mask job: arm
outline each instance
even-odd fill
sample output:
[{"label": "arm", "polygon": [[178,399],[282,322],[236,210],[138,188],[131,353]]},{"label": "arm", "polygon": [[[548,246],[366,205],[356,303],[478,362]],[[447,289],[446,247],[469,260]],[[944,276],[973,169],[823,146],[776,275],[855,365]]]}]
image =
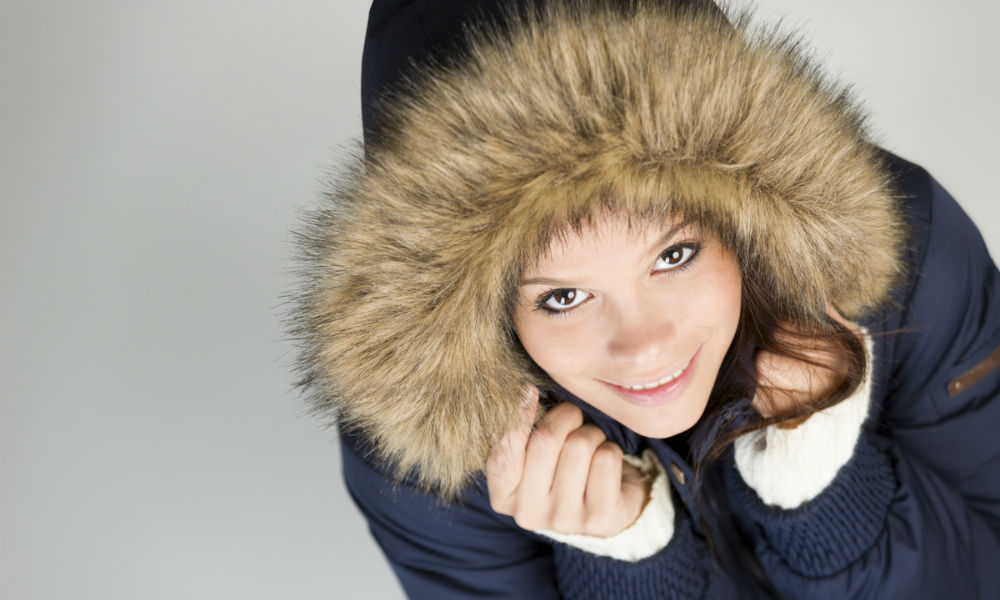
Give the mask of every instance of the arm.
[{"label": "arm", "polygon": [[554,561],[560,590],[566,598],[602,600],[608,598],[655,598],[692,599],[703,598],[708,584],[705,562],[708,556],[705,544],[694,535],[690,518],[684,511],[675,512],[665,471],[651,450],[647,450],[641,458],[626,456],[625,460],[653,478],[649,500],[636,521],[625,530],[611,537],[565,534],[544,530],[538,532],[557,542],[554,547]]},{"label": "arm", "polygon": [[435,600],[478,598],[494,598],[535,600],[558,598],[554,578],[551,547],[516,527],[511,519],[498,515],[491,510],[481,487],[471,490],[461,503],[446,503],[431,495],[391,480],[367,462],[356,438],[344,433],[341,437],[343,473],[352,498],[366,518],[373,536],[385,555],[409,598]]},{"label": "arm", "polygon": [[[1000,543],[1000,370],[983,361],[1000,345],[1000,278],[976,229],[947,193],[923,171],[911,171],[902,182],[930,209],[914,213],[913,282],[900,299],[904,312],[887,326],[907,333],[875,337],[875,360],[871,416],[852,447],[853,452],[830,483],[814,497],[790,509],[766,504],[735,467],[728,470],[727,485],[732,503],[758,541],[756,551],[776,587],[792,597],[826,598],[943,597],[966,598],[989,597],[1000,588],[1000,571],[996,567]],[[966,386],[948,386],[972,370],[980,378]]]},{"label": "arm", "polygon": [[541,598],[593,599],[620,598],[701,598],[708,583],[706,564],[708,554],[703,541],[694,536],[689,517],[682,511],[674,517],[665,475],[658,477],[652,494],[658,503],[647,507],[643,517],[660,526],[665,516],[655,513],[666,505],[670,514],[667,537],[641,535],[631,541],[644,546],[641,550],[632,545],[629,562],[594,552],[608,554],[600,547],[588,546],[588,551],[576,546],[581,540],[549,532],[553,538],[546,539],[518,527],[512,518],[496,513],[490,506],[484,484],[470,489],[459,504],[447,503],[399,482],[395,484],[367,462],[357,440],[346,434],[341,437],[344,474],[352,497],[367,519],[372,532],[410,598],[444,599],[477,597],[530,599]]}]

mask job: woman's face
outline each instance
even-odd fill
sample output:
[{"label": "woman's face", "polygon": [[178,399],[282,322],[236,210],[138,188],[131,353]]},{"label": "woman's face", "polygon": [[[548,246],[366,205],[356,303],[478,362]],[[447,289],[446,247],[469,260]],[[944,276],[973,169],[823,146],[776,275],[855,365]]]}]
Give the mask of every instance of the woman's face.
[{"label": "woman's face", "polygon": [[741,303],[741,278],[735,258],[715,237],[677,219],[660,224],[627,223],[622,219],[610,217],[553,241],[545,254],[522,274],[514,320],[517,333],[527,353],[557,384],[642,436],[656,438],[670,437],[693,426],[703,413],[724,356],[736,332]]}]

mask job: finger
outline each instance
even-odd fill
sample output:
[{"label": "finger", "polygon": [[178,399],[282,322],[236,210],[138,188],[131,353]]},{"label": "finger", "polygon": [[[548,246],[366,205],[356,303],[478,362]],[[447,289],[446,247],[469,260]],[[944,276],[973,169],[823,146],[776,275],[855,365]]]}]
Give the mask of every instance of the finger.
[{"label": "finger", "polygon": [[595,451],[605,439],[604,433],[598,428],[592,425],[584,425],[569,433],[561,450],[554,477],[551,494],[555,503],[554,524],[561,522],[568,528],[579,524],[584,512],[585,504],[585,495],[592,461]]},{"label": "finger", "polygon": [[551,492],[555,471],[564,442],[569,433],[580,427],[583,421],[582,413],[578,407],[568,403],[561,403],[549,411],[528,439],[523,472],[517,494],[526,501],[543,502]]},{"label": "finger", "polygon": [[527,442],[530,436],[538,406],[538,389],[530,385],[524,395],[515,424],[504,435],[491,450],[486,462],[487,485],[491,502],[496,509],[496,501],[501,501],[509,497],[517,488],[522,476]]},{"label": "finger", "polygon": [[588,514],[598,518],[610,516],[616,509],[621,493],[623,461],[623,451],[618,445],[610,441],[606,441],[597,448],[592,458],[585,496],[585,503]]},{"label": "finger", "polygon": [[630,526],[639,516],[647,503],[651,492],[651,482],[637,468],[623,462],[619,503],[626,520],[622,528]]}]

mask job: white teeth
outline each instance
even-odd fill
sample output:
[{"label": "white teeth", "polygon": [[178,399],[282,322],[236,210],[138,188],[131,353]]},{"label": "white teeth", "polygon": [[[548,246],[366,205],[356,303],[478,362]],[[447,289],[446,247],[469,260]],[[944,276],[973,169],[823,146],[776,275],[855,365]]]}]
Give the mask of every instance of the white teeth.
[{"label": "white teeth", "polygon": [[621,386],[627,389],[637,391],[647,390],[664,385],[677,378],[683,373],[687,366],[686,364],[685,366],[668,376],[656,382],[631,386]]}]

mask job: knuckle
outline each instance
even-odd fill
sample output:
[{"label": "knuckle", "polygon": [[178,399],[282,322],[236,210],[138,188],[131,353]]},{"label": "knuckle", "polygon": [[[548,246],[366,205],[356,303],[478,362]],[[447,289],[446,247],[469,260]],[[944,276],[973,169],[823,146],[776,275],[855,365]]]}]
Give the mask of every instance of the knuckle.
[{"label": "knuckle", "polygon": [[603,431],[599,428],[593,425],[588,424],[583,426],[578,430],[583,435],[587,436],[587,439],[596,447],[605,441],[606,437]]},{"label": "knuckle", "polygon": [[624,454],[622,449],[616,444],[610,441],[605,441],[599,445],[594,454],[594,461],[598,462],[602,465],[615,465],[623,460]]},{"label": "knuckle", "polygon": [[573,404],[566,402],[559,404],[549,411],[546,417],[547,420],[551,420],[551,424],[571,429],[579,428],[583,421],[583,414],[579,407]]},{"label": "knuckle", "polygon": [[569,435],[564,442],[563,452],[570,456],[580,458],[589,458],[593,453],[599,441],[595,440],[593,434],[578,429]]},{"label": "knuckle", "polygon": [[573,431],[570,436],[585,440],[589,443],[596,445],[604,441],[605,437],[602,431],[594,425],[587,424],[581,426]]},{"label": "knuckle", "polygon": [[528,440],[526,447],[528,453],[536,453],[540,451],[545,451],[549,452],[556,451],[562,446],[562,438],[556,435],[549,427],[541,426],[532,434]]}]

